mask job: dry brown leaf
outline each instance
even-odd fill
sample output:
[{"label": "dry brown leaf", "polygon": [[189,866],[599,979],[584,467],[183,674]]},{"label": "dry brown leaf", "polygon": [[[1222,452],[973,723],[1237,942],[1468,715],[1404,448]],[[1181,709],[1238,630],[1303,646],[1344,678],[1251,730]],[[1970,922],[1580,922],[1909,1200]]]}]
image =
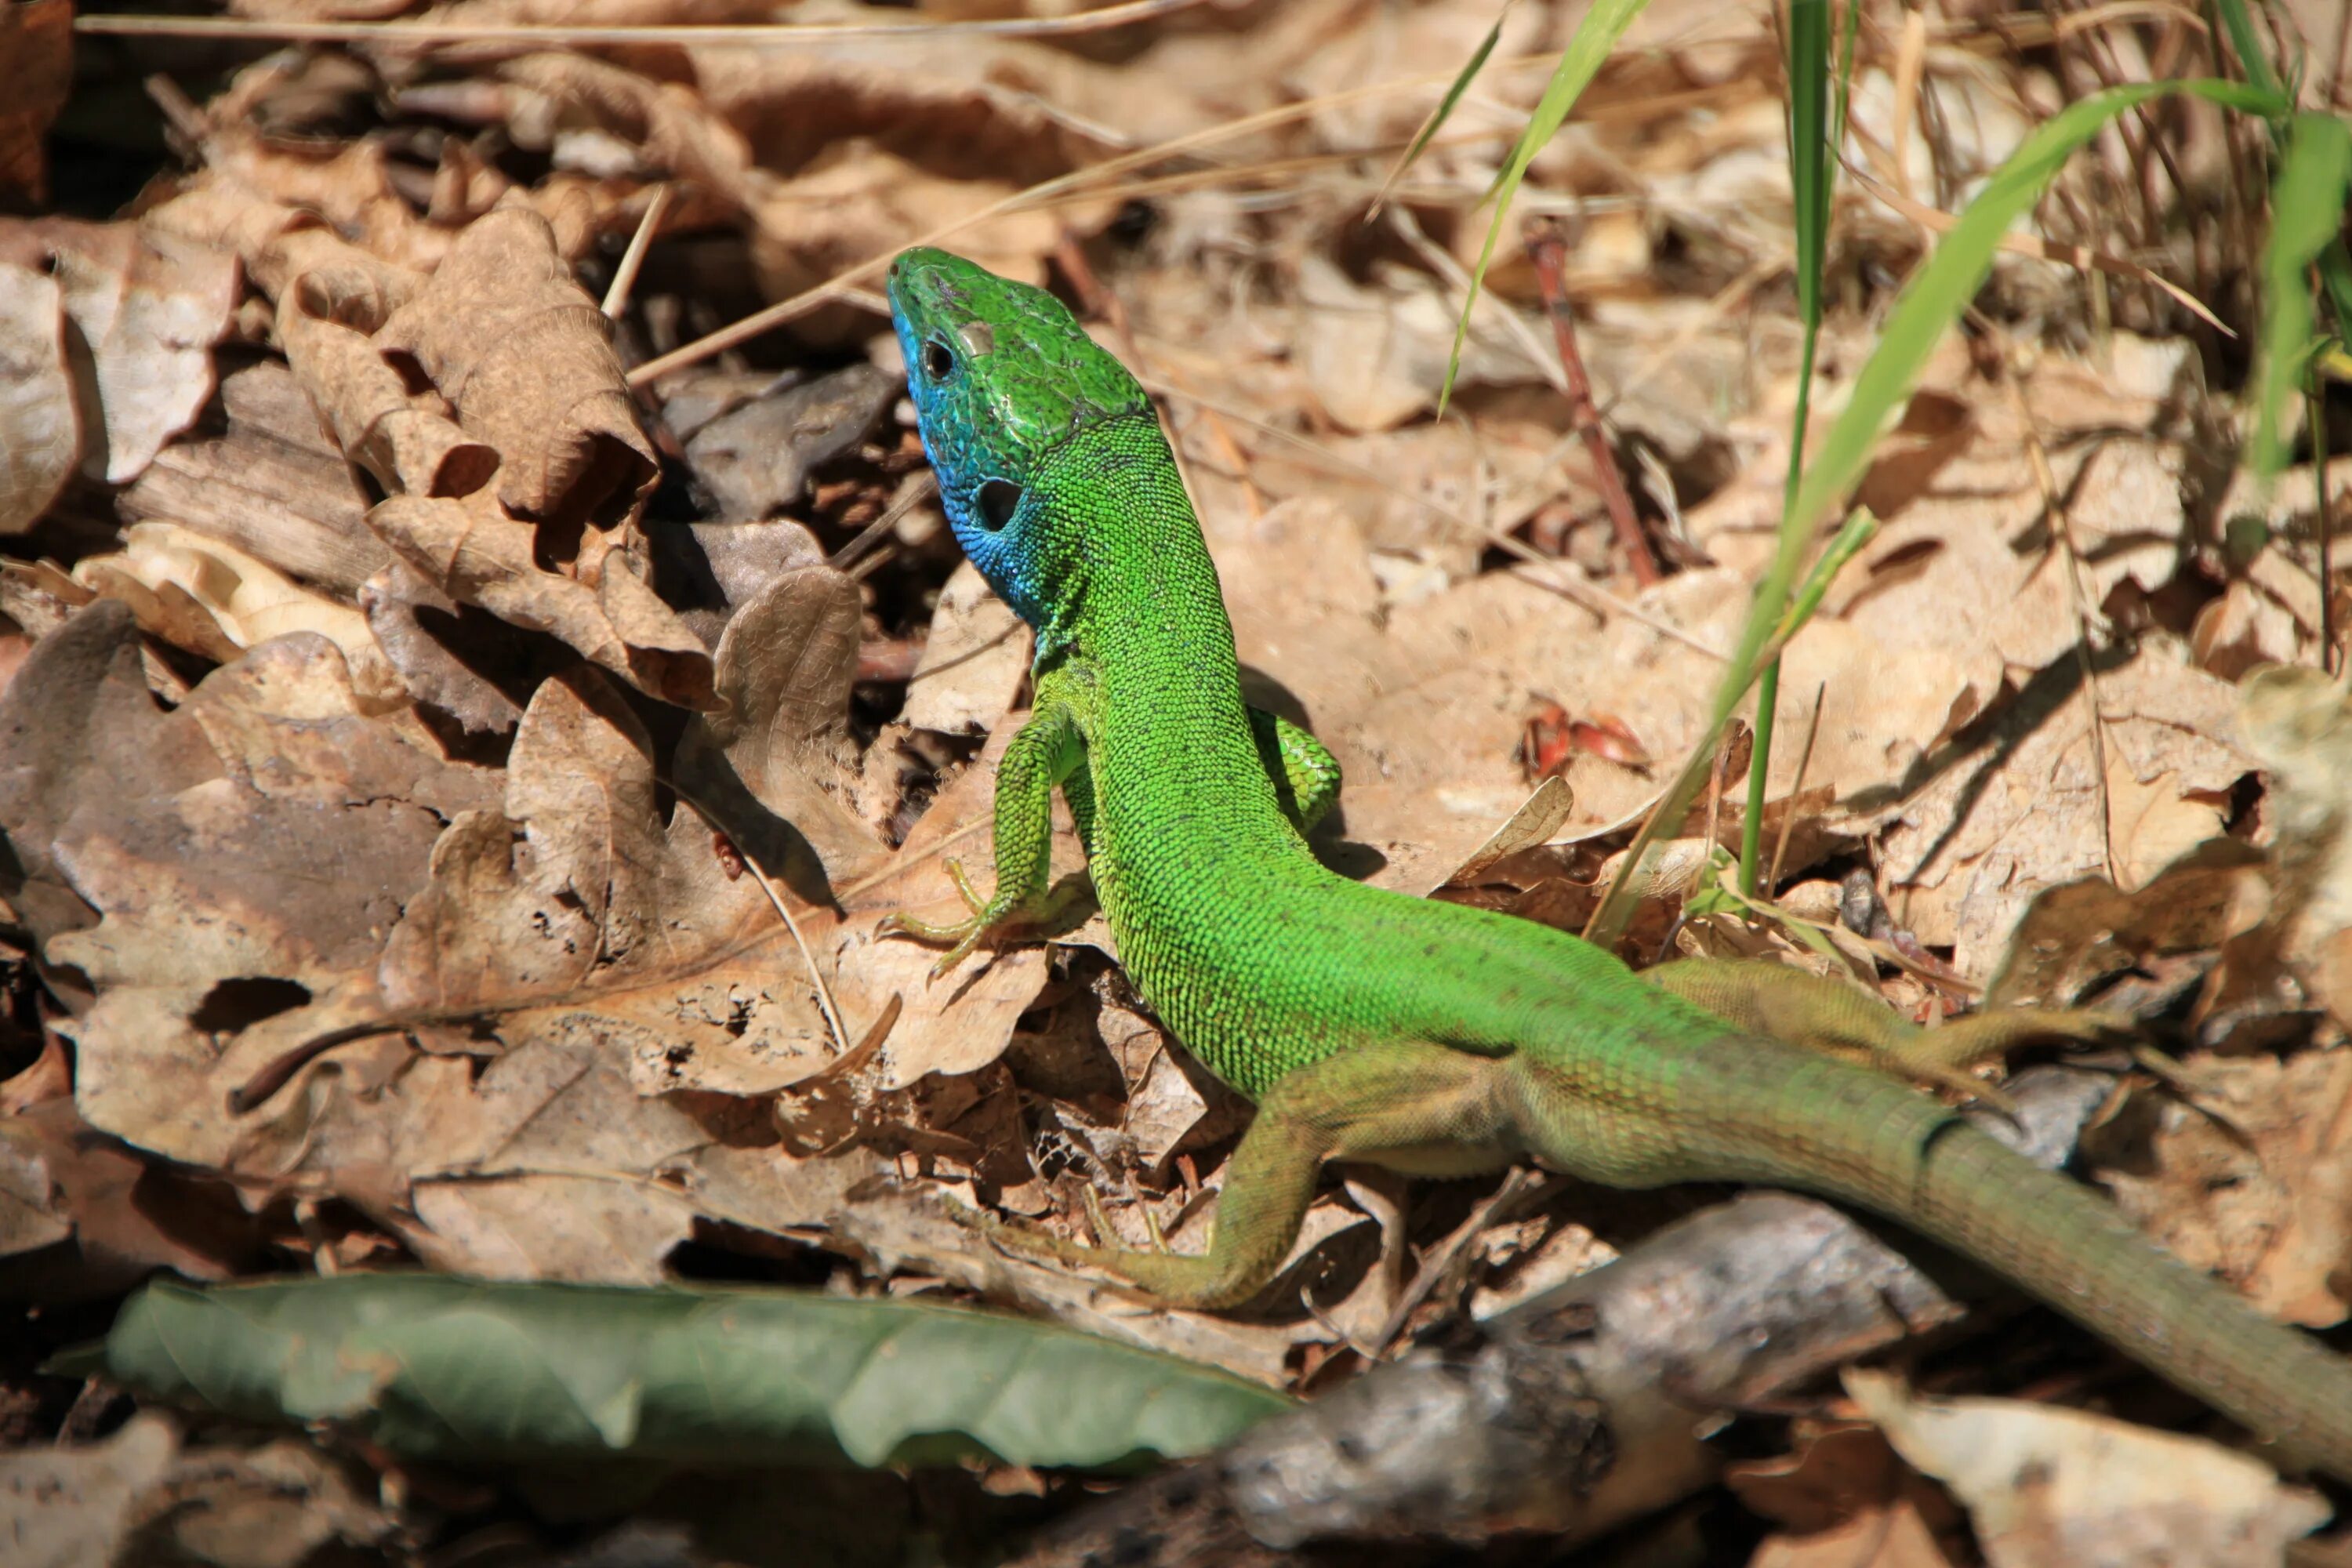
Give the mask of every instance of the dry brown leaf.
[{"label": "dry brown leaf", "polygon": [[21,268],[52,267],[67,311],[87,349],[102,428],[88,431],[84,471],[112,485],[126,483],[142,472],[168,439],[192,423],[214,390],[211,348],[227,333],[241,290],[236,258],[152,221],[102,225],[51,218],[34,222],[0,219],[0,258]]},{"label": "dry brown leaf", "polygon": [[[419,703],[449,714],[467,731],[510,731],[521,718],[520,689],[535,671],[498,682],[480,672],[482,668],[499,669],[501,624],[483,612],[458,605],[403,563],[391,560],[358,588],[359,607],[383,657],[391,663],[407,694]],[[488,657],[461,658],[457,647],[491,644]]]},{"label": "dry brown leaf", "polygon": [[857,771],[857,751],[846,721],[863,626],[858,586],[841,571],[814,563],[784,570],[755,591],[728,619],[714,657],[717,710],[690,721],[674,766],[679,787],[714,816],[740,850],[814,901],[829,901],[829,891],[877,871],[885,860],[884,846],[843,801],[842,794]]},{"label": "dry brown leaf", "polygon": [[365,527],[368,497],[341,451],[322,430],[319,413],[287,366],[267,360],[225,375],[218,400],[226,428],[202,426],[188,437],[171,443],[118,501],[127,521],[170,521],[217,538],[290,574],[338,593],[350,594],[389,562],[388,551]]},{"label": "dry brown leaf", "polygon": [[0,196],[15,195],[37,206],[49,200],[45,143],[48,128],[65,104],[72,85],[72,0],[29,0],[0,10]]},{"label": "dry brown leaf", "polygon": [[1848,1391],[1909,1463],[1946,1483],[1968,1509],[1990,1568],[2042,1568],[2058,1562],[2090,1568],[2147,1568],[2189,1561],[2225,1568],[2277,1568],[2290,1545],[2328,1519],[2329,1507],[2311,1491],[2282,1485],[2268,1466],[2201,1439],[2158,1432],[2086,1413],[2003,1399],[1916,1399],[1892,1374],[1853,1368],[1844,1374]]},{"label": "dry brown leaf", "polygon": [[351,691],[345,662],[331,643],[308,633],[277,639],[208,677],[174,712],[159,712],[147,693],[128,609],[100,603],[43,641],[27,664],[37,686],[13,683],[0,813],[28,879],[6,894],[43,938],[47,963],[79,972],[99,995],[69,1029],[79,1041],[76,1094],[90,1125],[193,1164],[224,1164],[237,1136],[225,1111],[229,1091],[308,1034],[382,1012],[372,970],[402,904],[423,886],[427,855],[444,820],[484,795],[489,781],[482,770],[449,763],[414,720],[368,718]]},{"label": "dry brown leaf", "polygon": [[1843,1426],[1810,1433],[1793,1456],[1735,1466],[1726,1482],[1748,1507],[1780,1526],[1748,1559],[1748,1568],[1946,1568],[1953,1560],[1937,1536],[1949,1533],[1958,1522],[1948,1500],[1897,1460],[1881,1434],[1864,1426]]},{"label": "dry brown leaf", "polygon": [[278,334],[290,366],[325,416],[343,454],[371,471],[388,492],[425,497],[463,497],[481,489],[496,474],[501,459],[494,446],[470,439],[450,416],[447,404],[433,392],[413,392],[371,338],[334,319],[337,278],[316,270],[301,276],[278,320]]},{"label": "dry brown leaf", "polygon": [[12,1563],[26,1568],[75,1568],[113,1563],[141,1521],[138,1506],[167,1475],[180,1444],[170,1421],[160,1415],[142,1412],[102,1442],[77,1447],[30,1447],[0,1453],[0,1518],[9,1525]]},{"label": "dry brown leaf", "polygon": [[[37,523],[72,474],[80,458],[81,430],[66,346],[63,298],[57,280],[27,267],[0,259],[0,534],[21,533]],[[0,33],[6,29],[5,13],[0,13]]]},{"label": "dry brown leaf", "polygon": [[[168,1202],[155,1203],[146,1163],[83,1124],[69,1097],[51,1100],[0,1120],[0,1258],[6,1258],[11,1293],[68,1300],[121,1290],[156,1268],[169,1268],[191,1279],[217,1280],[255,1261],[248,1237],[215,1236]],[[16,1258],[69,1237],[77,1243],[69,1258]]]},{"label": "dry brown leaf", "polygon": [[299,632],[316,632],[342,650],[355,694],[368,711],[384,711],[406,700],[405,690],[360,612],[297,585],[265,563],[231,546],[165,522],[145,522],[129,529],[121,552],[82,559],[74,569],[75,580],[108,597],[120,598],[131,606],[144,631],[223,663],[271,638]]},{"label": "dry brown leaf", "polygon": [[[651,1096],[689,1089],[740,1096],[769,1094],[818,1074],[837,1055],[801,951],[778,923],[754,877],[729,878],[708,829],[691,810],[659,818],[650,742],[624,704],[592,675],[583,672],[543,684],[524,717],[509,759],[505,807],[459,816],[434,849],[432,885],[411,901],[385,952],[383,989],[398,1013],[445,1016],[496,1009],[501,1040],[538,1039],[621,1052],[636,1091]],[[876,910],[849,924],[812,908],[797,917],[852,1030],[861,1033],[896,994],[905,1008],[887,1045],[886,1087],[902,1089],[930,1073],[971,1073],[996,1059],[1045,978],[1043,952],[1024,946],[931,985],[923,979],[937,952],[911,942],[875,940]],[[885,886],[916,888],[925,905],[952,896],[940,866],[926,860]],[[777,747],[775,775],[795,755]]]},{"label": "dry brown leaf", "polygon": [[658,477],[658,459],[640,430],[602,313],[576,282],[546,220],[525,208],[491,212],[461,231],[423,288],[382,320],[375,335],[384,350],[412,354],[456,410],[461,426],[499,453],[498,498],[508,510],[540,524],[541,548],[559,561],[572,556],[577,531],[632,520]]},{"label": "dry brown leaf", "polygon": [[[1452,521],[1458,518],[1500,533],[1517,529],[1539,507],[1560,499],[1562,443],[1557,429],[1534,422],[1492,416],[1471,423],[1451,421],[1319,441],[1312,450],[1244,432],[1255,451],[1247,474],[1252,483],[1278,499],[1328,496],[1344,506],[1362,527],[1385,595],[1391,600],[1413,598],[1474,574],[1490,541],[1486,534]],[[1579,481],[1571,476],[1566,488],[1575,495]]]},{"label": "dry brown leaf", "polygon": [[2120,1116],[2085,1135],[2084,1145],[2122,1208],[2186,1261],[2228,1278],[2270,1315],[2318,1329],[2339,1324],[2352,1309],[2352,1049],[2337,1048],[2277,1059],[2267,1056],[2239,1059],[2196,1056],[2181,1064],[2197,1103],[2160,1089],[2139,1088]]},{"label": "dry brown leaf", "polygon": [[942,590],[899,717],[911,727],[952,734],[987,733],[1009,709],[1028,669],[1033,638],[1025,626],[967,561],[958,563]]},{"label": "dry brown leaf", "polygon": [[2119,868],[2140,875],[2169,847],[2198,837],[2202,813],[2220,827],[2220,805],[2252,763],[2231,742],[2231,689],[2187,663],[2182,649],[2149,636],[2128,662],[2100,671],[2096,686],[2101,736],[2110,768],[2137,783],[2120,805],[2152,829],[2145,847],[2136,845],[2111,812],[2117,803],[2101,788],[2083,693],[2070,658],[2053,666],[2036,686],[1919,761],[1892,812],[1864,799],[1864,821],[1885,822],[1882,858],[1897,897],[1896,919],[1927,944],[1956,946],[1955,966],[1966,974],[1988,970],[2026,904],[2037,891],[2105,868],[2106,844],[2115,834]]},{"label": "dry brown leaf", "polygon": [[2246,906],[2263,902],[2258,872],[2265,859],[2261,851],[2234,838],[2214,838],[2196,847],[2135,892],[2124,893],[2101,875],[2056,885],[2035,895],[2017,922],[2008,951],[1988,986],[1989,1006],[2071,1005],[2101,979],[2135,968],[2158,969],[2168,960],[2219,947],[2252,921]]},{"label": "dry brown leaf", "polygon": [[367,523],[405,564],[452,602],[477,605],[512,624],[555,637],[598,665],[664,700],[698,710],[712,704],[710,655],[703,644],[634,573],[625,560],[612,560],[596,584],[541,566],[533,548],[534,527],[502,511],[484,490],[465,500],[394,496],[369,511]]}]

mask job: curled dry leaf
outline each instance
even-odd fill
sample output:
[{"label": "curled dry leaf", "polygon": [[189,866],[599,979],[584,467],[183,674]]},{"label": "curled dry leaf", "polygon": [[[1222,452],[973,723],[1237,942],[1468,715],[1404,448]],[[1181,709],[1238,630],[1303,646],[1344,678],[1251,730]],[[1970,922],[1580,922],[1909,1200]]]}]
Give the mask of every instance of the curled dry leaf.
[{"label": "curled dry leaf", "polygon": [[847,725],[848,704],[862,633],[862,611],[856,584],[830,566],[812,564],[783,571],[728,618],[714,658],[718,710],[690,721],[676,762],[679,788],[715,817],[740,850],[814,901],[830,901],[830,890],[877,869],[885,859],[882,844],[841,800],[843,783],[856,774],[857,750]]},{"label": "curled dry leaf", "polygon": [[551,635],[598,665],[656,697],[688,708],[707,708],[712,702],[709,653],[703,644],[635,574],[627,559],[614,552],[596,584],[541,567],[534,552],[534,529],[497,507],[485,491],[463,500],[395,495],[369,512],[368,524],[405,565],[451,602],[478,606],[514,625]]},{"label": "curled dry leaf", "polygon": [[1969,1510],[1991,1568],[2039,1568],[2054,1562],[2096,1568],[2150,1568],[2186,1561],[2229,1568],[2277,1568],[2289,1545],[2328,1519],[2328,1506],[2310,1491],[2283,1485],[2266,1465],[2204,1440],[2150,1430],[2087,1413],[2011,1400],[1916,1398],[1888,1373],[1853,1368],[1844,1374],[1848,1391],[1906,1461],[1948,1486]]},{"label": "curled dry leaf", "polygon": [[21,268],[52,268],[66,309],[89,355],[98,419],[83,465],[89,477],[121,485],[142,472],[168,439],[192,423],[214,390],[211,348],[227,332],[240,293],[236,258],[150,221],[95,225],[52,217],[37,222],[0,221],[0,259]]},{"label": "curled dry leaf", "polygon": [[498,470],[500,455],[492,445],[470,439],[449,416],[447,405],[435,392],[413,392],[372,338],[335,320],[337,275],[325,269],[305,274],[296,284],[293,299],[278,317],[278,336],[290,362],[328,420],[343,453],[373,473],[387,491],[425,497],[463,497],[481,489]]},{"label": "curled dry leaf", "polygon": [[[366,516],[383,545],[448,600],[551,636],[655,697],[693,709],[709,704],[709,651],[643,582],[635,516],[658,471],[605,337],[605,319],[572,279],[549,222],[526,206],[505,207],[467,226],[429,276],[373,256],[318,227],[316,217],[255,200],[218,173],[149,216],[170,234],[195,234],[237,249],[278,303],[292,371],[353,459],[364,463],[392,495]],[[405,665],[420,670],[421,699],[451,698],[477,720],[495,720],[495,707],[478,690],[462,697],[429,656],[413,648]],[[336,563],[352,588],[382,567],[381,558]],[[413,360],[431,384],[415,392],[385,356]]]},{"label": "curled dry leaf", "polygon": [[81,432],[65,342],[63,299],[56,279],[26,267],[0,259],[0,534],[22,533],[38,521],[63,487],[79,460]]},{"label": "curled dry leaf", "polygon": [[390,562],[389,551],[365,527],[369,499],[341,448],[322,431],[320,414],[290,370],[273,360],[234,370],[222,379],[218,404],[226,427],[204,426],[168,446],[118,500],[128,521],[168,521],[225,542],[290,575],[347,595]]},{"label": "curled dry leaf", "polygon": [[499,453],[498,497],[507,510],[541,524],[542,550],[561,560],[573,554],[569,536],[585,527],[608,527],[634,516],[658,477],[658,461],[638,426],[603,314],[575,281],[546,220],[528,209],[491,212],[462,230],[424,287],[380,323],[377,336],[383,350],[412,355],[457,411],[460,424]]},{"label": "curled dry leaf", "polygon": [[167,522],[133,524],[120,552],[86,558],[74,567],[74,579],[101,595],[129,603],[144,631],[224,664],[269,638],[299,632],[315,632],[336,645],[346,659],[354,693],[369,711],[383,711],[406,701],[406,691],[360,612],[301,587],[243,551]]}]

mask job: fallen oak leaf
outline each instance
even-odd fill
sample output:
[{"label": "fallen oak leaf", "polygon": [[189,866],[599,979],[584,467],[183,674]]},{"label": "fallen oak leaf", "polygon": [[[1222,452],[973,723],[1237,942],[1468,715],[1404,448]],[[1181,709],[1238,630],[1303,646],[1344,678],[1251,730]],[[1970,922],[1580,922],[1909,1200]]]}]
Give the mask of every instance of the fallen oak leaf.
[{"label": "fallen oak leaf", "polygon": [[2283,1561],[2288,1544],[2325,1522],[2330,1509],[2312,1492],[2282,1484],[2267,1465],[2203,1439],[2151,1430],[2092,1414],[2009,1399],[1917,1399],[1889,1373],[1850,1367],[1843,1375],[1848,1392],[1909,1463],[1948,1485],[1969,1509],[1991,1568],[2032,1568],[2059,1561],[2089,1568],[2149,1568],[2187,1560],[2224,1568],[2267,1568]]},{"label": "fallen oak leaf", "polygon": [[334,643],[347,659],[355,692],[371,711],[385,711],[407,700],[404,688],[359,612],[302,587],[239,549],[169,523],[142,521],[129,529],[120,552],[85,558],[74,567],[74,580],[108,597],[121,599],[132,607],[143,631],[225,664],[269,638],[299,631],[315,632]]},{"label": "fallen oak leaf", "polygon": [[0,259],[0,534],[20,533],[35,525],[61,490],[80,458],[82,434],[66,344],[63,296],[57,280],[27,267]]},{"label": "fallen oak leaf", "polygon": [[227,333],[241,290],[236,258],[148,220],[99,225],[49,217],[36,222],[0,220],[0,258],[24,268],[53,268],[66,312],[77,327],[95,388],[100,425],[85,433],[91,445],[82,466],[89,477],[111,484],[125,484],[143,471],[167,440],[192,422],[214,391],[211,347]]},{"label": "fallen oak leaf", "polygon": [[690,708],[707,708],[711,702],[709,652],[660,600],[625,567],[615,563],[597,586],[542,567],[534,553],[532,526],[499,510],[483,490],[463,500],[395,495],[370,510],[367,523],[398,557],[432,586],[457,603],[476,605],[515,625],[553,636],[597,664],[666,701]]},{"label": "fallen oak leaf", "polygon": [[421,289],[383,320],[375,336],[385,350],[412,354],[457,410],[460,425],[500,455],[497,496],[508,511],[534,520],[541,530],[539,550],[559,561],[573,556],[583,530],[613,526],[635,516],[659,477],[659,461],[641,431],[608,337],[609,322],[573,279],[546,219],[527,209],[502,207],[465,226]]}]

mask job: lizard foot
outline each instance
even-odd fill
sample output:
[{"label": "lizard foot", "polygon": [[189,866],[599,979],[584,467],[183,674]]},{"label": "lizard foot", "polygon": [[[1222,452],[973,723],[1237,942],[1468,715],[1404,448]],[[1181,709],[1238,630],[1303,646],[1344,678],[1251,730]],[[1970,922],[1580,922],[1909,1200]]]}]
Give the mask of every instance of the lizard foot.
[{"label": "lizard foot", "polygon": [[941,955],[929,973],[934,982],[959,965],[1012,910],[995,910],[991,900],[982,900],[959,859],[950,857],[943,863],[968,912],[965,920],[943,923],[921,921],[903,912],[888,915],[877,926],[877,936],[904,935],[923,942],[948,945],[949,951]]}]

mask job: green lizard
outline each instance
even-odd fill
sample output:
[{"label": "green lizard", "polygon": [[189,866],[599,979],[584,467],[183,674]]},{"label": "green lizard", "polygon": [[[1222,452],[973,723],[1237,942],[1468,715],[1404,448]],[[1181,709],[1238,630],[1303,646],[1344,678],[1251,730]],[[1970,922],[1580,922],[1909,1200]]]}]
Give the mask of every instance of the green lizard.
[{"label": "green lizard", "polygon": [[[897,258],[887,287],[921,431],[950,522],[971,562],[1036,634],[1034,710],[997,768],[994,893],[951,928],[899,921],[911,935],[952,944],[940,969],[1047,908],[1051,791],[1064,790],[1086,847],[1092,881],[1130,978],[1181,1044],[1259,1108],[1228,1167],[1210,1250],[1199,1257],[1079,1246],[1032,1232],[998,1232],[1018,1248],[1098,1266],[1167,1303],[1231,1307],[1264,1287],[1291,1247],[1326,1159],[1368,1160],[1422,1174],[1466,1174],[1525,1157],[1620,1188],[1726,1179],[1786,1184],[1878,1212],[1990,1268],[2293,1454],[2352,1480],[2352,1364],[2167,1255],[2083,1186],[2036,1167],[1893,1075],[1756,1032],[1774,998],[1700,965],[1687,984],[1648,985],[1601,948],[1535,922],[1360,886],[1319,864],[1302,832],[1336,795],[1338,767],[1304,731],[1246,708],[1219,581],[1154,411],[1139,384],[1051,296],[935,249]],[[1867,1057],[1885,1054],[1865,1027],[1843,1042]]]}]

